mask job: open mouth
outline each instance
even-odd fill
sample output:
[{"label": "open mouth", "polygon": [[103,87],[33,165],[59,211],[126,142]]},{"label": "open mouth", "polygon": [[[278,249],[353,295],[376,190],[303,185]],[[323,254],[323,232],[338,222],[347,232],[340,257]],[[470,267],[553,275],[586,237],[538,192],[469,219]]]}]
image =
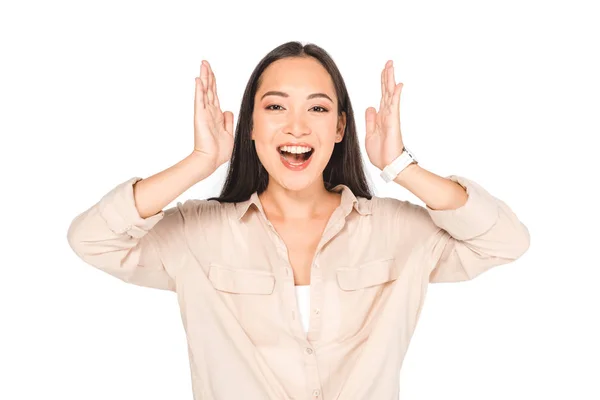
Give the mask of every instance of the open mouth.
[{"label": "open mouth", "polygon": [[277,149],[282,157],[288,162],[293,165],[299,165],[309,160],[313,153],[314,153],[314,149],[311,149],[310,151],[302,153],[293,153],[285,151],[279,147]]}]

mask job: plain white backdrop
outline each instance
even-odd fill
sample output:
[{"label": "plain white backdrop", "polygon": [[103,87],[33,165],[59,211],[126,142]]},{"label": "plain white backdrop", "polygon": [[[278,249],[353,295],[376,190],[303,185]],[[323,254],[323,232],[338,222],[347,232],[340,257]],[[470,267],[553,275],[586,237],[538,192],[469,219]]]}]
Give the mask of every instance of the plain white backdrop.
[{"label": "plain white backdrop", "polygon": [[[0,398],[14,400],[47,398],[69,400],[192,399],[186,339],[174,293],[125,284],[76,258],[65,237],[71,220],[118,184],[133,176],[148,177],[178,162],[192,150],[194,81],[205,58],[215,70],[222,109],[232,111],[237,121],[242,93],[255,64],[271,49],[291,39],[323,46],[338,64],[350,92],[363,153],[377,196],[421,201],[395,183],[386,185],[364,152],[365,108],[379,105],[381,68],[392,58],[397,81],[404,83],[400,104],[401,128],[405,144],[415,152],[422,167],[443,176],[458,174],[474,180],[510,206],[531,231],[531,247],[523,257],[464,283],[432,284],[401,372],[401,400],[459,399],[464,400],[599,399],[600,353],[600,288],[598,178],[598,138],[600,134],[599,15],[591,1],[477,1],[259,2],[56,1],[5,2],[0,7],[0,88],[2,271],[0,282]],[[217,195],[225,177],[226,165],[172,202]]]}]

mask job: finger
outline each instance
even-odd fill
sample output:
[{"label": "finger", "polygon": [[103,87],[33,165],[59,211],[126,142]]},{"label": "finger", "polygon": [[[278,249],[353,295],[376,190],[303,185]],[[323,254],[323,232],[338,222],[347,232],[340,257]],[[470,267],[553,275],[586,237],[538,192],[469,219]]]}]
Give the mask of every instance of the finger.
[{"label": "finger", "polygon": [[201,71],[200,76],[204,93],[205,93],[208,87],[208,68],[205,61],[203,59],[201,66]]},{"label": "finger", "polygon": [[386,92],[385,85],[385,73],[386,69],[385,66],[382,70],[381,75],[381,91],[382,103],[385,96],[385,90]]},{"label": "finger", "polygon": [[214,96],[214,103],[219,110],[220,108],[220,104],[218,96],[217,88],[216,77],[213,72],[212,78],[213,76],[212,83],[212,89]]},{"label": "finger", "polygon": [[387,63],[386,61],[386,65],[383,69],[381,73],[381,97],[379,109],[381,111],[385,106],[387,102],[387,97],[386,90],[387,92],[386,85],[386,79]]},{"label": "finger", "polygon": [[374,132],[375,128],[375,120],[376,110],[372,107],[368,107],[365,112],[366,130],[366,135],[368,136],[372,134]]},{"label": "finger", "polygon": [[390,62],[387,75],[387,84],[388,94],[391,100],[392,96],[393,98],[394,91],[396,84],[395,80],[394,73],[393,61],[390,61]]},{"label": "finger", "polygon": [[223,113],[224,117],[224,123],[225,129],[229,134],[233,135],[233,113],[228,111],[227,111]]},{"label": "finger", "polygon": [[395,86],[393,98],[392,103],[395,106],[399,106],[400,101],[400,97],[403,86],[403,83],[399,83],[399,84]]},{"label": "finger", "polygon": [[388,60],[385,65],[383,73],[383,81],[382,96],[386,104],[389,103],[390,98],[389,87],[389,69],[390,61]]},{"label": "finger", "polygon": [[204,98],[202,84],[201,78],[197,77],[195,78],[196,84],[195,92],[194,107],[197,113],[200,109],[204,109]]},{"label": "finger", "polygon": [[214,104],[214,101],[215,95],[212,90],[212,84],[213,74],[212,69],[209,62],[205,60],[206,64],[207,71],[206,76],[207,74],[206,92],[206,96],[208,100],[208,104]]},{"label": "finger", "polygon": [[386,64],[385,80],[387,101],[389,102],[391,99],[393,90],[390,90],[390,85],[393,84],[391,74],[392,71],[393,73],[393,64],[392,60],[388,60]]}]

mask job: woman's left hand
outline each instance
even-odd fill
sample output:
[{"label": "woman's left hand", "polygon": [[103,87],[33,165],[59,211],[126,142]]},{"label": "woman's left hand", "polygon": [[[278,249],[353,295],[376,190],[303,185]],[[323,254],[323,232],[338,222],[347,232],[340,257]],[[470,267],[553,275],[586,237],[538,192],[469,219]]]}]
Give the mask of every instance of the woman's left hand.
[{"label": "woman's left hand", "polygon": [[381,86],[382,96],[378,113],[373,106],[366,109],[365,117],[366,121],[366,132],[365,145],[367,154],[371,163],[381,170],[401,154],[403,149],[403,141],[401,136],[399,111],[400,95],[403,85],[402,83],[395,84],[393,61],[389,60],[386,64],[381,75]]}]

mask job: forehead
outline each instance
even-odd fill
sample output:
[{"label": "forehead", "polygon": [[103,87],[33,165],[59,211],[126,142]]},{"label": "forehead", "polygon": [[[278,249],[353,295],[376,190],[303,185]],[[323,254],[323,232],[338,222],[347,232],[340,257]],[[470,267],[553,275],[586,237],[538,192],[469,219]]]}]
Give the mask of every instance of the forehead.
[{"label": "forehead", "polygon": [[326,93],[333,97],[335,93],[333,82],[329,74],[323,66],[316,60],[310,57],[304,57],[302,58],[289,58],[277,60],[268,66],[262,74],[260,86],[257,91],[257,94],[270,90],[281,90],[290,93],[292,96],[294,91],[300,93],[321,91]]}]

